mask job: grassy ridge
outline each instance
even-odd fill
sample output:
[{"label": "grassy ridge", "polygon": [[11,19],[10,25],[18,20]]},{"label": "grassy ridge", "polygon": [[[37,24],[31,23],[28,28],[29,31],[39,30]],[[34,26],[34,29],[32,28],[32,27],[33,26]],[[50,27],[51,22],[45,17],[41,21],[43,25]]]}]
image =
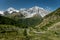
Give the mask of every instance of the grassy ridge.
[{"label": "grassy ridge", "polygon": [[55,11],[44,17],[44,19],[40,24],[40,29],[44,30],[48,28],[50,26],[58,22],[60,22],[60,8]]}]

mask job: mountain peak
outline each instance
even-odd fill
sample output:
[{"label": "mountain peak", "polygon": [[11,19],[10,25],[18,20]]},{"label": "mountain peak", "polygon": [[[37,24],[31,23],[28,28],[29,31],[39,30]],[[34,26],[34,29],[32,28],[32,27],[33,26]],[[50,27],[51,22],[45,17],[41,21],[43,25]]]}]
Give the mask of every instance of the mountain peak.
[{"label": "mountain peak", "polygon": [[27,9],[25,8],[19,10],[24,14],[25,14],[29,15],[26,17],[30,17],[34,15],[38,14],[43,17],[49,13],[46,9],[43,8],[38,6],[35,6]]},{"label": "mountain peak", "polygon": [[3,16],[4,12],[5,11],[0,11],[0,15],[1,13]]},{"label": "mountain peak", "polygon": [[19,12],[19,10],[14,9],[16,8],[11,7],[6,10],[10,13],[14,12],[12,11]]},{"label": "mountain peak", "polygon": [[43,9],[43,8],[38,6],[34,6],[34,8],[39,9]]},{"label": "mountain peak", "polygon": [[7,11],[11,11],[16,10],[12,7],[10,7],[7,9]]}]

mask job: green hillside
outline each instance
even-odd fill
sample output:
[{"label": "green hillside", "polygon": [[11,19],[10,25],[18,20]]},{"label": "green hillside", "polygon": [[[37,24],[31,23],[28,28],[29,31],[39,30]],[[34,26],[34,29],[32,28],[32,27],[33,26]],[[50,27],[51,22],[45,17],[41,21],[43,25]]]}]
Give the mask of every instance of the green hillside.
[{"label": "green hillside", "polygon": [[45,30],[49,27],[58,22],[60,22],[60,8],[58,8],[58,9],[54,11],[48,15],[45,16],[43,20],[39,25],[40,29]]},{"label": "green hillside", "polygon": [[21,40],[26,39],[24,35],[24,29],[22,29],[18,27],[11,25],[4,25],[0,24],[0,40]]},{"label": "green hillside", "polygon": [[34,17],[28,18],[24,18],[24,16],[20,13],[15,13],[11,14],[8,14],[4,16],[7,17],[16,21],[17,21],[17,23],[21,26],[19,27],[23,27],[23,28],[27,26],[29,27],[33,27],[39,24],[40,24],[41,20],[42,22],[42,17],[39,15],[35,15]]},{"label": "green hillside", "polygon": [[11,25],[17,24],[15,23],[17,22],[12,19],[6,17],[0,16],[0,24],[4,24]]},{"label": "green hillside", "polygon": [[35,28],[36,29],[31,28],[30,31],[31,40],[60,40],[60,22],[56,23],[51,26],[46,30],[43,30],[43,31],[39,29]]}]

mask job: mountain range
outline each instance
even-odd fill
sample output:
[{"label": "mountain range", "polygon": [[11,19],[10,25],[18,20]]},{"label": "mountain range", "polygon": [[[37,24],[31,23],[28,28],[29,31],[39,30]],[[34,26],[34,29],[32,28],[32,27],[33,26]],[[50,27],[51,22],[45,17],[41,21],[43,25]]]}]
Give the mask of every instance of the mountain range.
[{"label": "mountain range", "polygon": [[11,7],[4,11],[0,11],[0,14],[3,15],[9,15],[13,14],[18,15],[16,13],[20,14],[24,16],[24,18],[28,18],[32,17],[37,14],[41,16],[42,17],[43,17],[49,13],[49,11],[41,7],[35,6],[31,8],[22,8],[19,10],[16,9]]}]

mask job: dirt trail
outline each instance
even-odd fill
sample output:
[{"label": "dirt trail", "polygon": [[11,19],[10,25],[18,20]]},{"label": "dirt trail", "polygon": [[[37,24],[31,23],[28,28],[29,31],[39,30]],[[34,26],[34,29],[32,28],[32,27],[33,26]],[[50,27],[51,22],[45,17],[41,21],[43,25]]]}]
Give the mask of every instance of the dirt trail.
[{"label": "dirt trail", "polygon": [[60,25],[60,22],[57,23],[47,29],[49,30],[57,25]]}]

